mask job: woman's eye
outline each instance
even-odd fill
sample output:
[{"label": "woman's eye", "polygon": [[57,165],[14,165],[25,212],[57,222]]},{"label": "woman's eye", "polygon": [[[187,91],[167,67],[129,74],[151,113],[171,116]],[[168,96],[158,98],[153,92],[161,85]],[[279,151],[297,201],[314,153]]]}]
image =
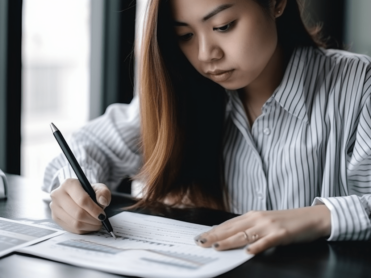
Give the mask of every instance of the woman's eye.
[{"label": "woman's eye", "polygon": [[235,21],[232,22],[226,25],[219,27],[213,28],[214,31],[226,32],[230,30],[233,26],[235,22]]},{"label": "woman's eye", "polygon": [[193,36],[193,34],[192,33],[188,33],[188,34],[178,36],[178,39],[182,41],[189,41]]}]

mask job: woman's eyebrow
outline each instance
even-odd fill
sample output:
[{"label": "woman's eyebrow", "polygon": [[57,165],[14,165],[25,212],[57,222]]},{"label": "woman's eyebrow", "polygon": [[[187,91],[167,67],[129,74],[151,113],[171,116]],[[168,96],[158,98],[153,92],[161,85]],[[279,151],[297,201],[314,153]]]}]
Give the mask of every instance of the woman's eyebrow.
[{"label": "woman's eyebrow", "polygon": [[[216,8],[205,16],[203,17],[202,21],[204,22],[208,20],[219,13],[233,6],[233,4],[224,4],[222,5],[221,5]],[[175,21],[174,22],[174,26],[188,26],[188,24],[183,22]]]},{"label": "woman's eyebrow", "polygon": [[203,17],[202,21],[207,21],[209,19],[222,11],[223,11],[233,6],[233,4],[225,4],[223,5],[222,5],[218,7],[212,11],[204,17]]}]

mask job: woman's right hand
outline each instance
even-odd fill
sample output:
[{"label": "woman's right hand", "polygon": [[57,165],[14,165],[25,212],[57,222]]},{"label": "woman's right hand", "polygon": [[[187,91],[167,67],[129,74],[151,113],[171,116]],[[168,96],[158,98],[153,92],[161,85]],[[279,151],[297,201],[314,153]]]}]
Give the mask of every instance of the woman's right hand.
[{"label": "woman's right hand", "polygon": [[56,189],[51,192],[51,201],[50,206],[53,220],[60,226],[67,231],[78,234],[82,234],[99,230],[102,226],[101,221],[105,219],[106,215],[103,209],[108,206],[111,200],[111,193],[107,186],[101,183],[95,184],[91,184],[96,194],[96,199],[101,206],[97,205],[90,197],[80,184],[79,180],[75,179],[68,179]]}]

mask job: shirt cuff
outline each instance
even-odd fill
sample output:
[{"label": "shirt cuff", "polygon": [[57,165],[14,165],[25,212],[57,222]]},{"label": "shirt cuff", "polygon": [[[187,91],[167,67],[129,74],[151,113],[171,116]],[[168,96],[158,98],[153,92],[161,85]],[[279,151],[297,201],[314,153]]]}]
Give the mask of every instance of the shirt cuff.
[{"label": "shirt cuff", "polygon": [[[77,179],[77,177],[71,166],[65,166],[56,172],[53,177],[51,183],[51,185],[48,191],[50,192],[60,186],[65,180],[69,178],[73,178]],[[84,173],[88,180],[91,184],[96,183],[98,183],[97,172],[92,169],[81,167]]]},{"label": "shirt cuff", "polygon": [[327,241],[354,240],[365,240],[370,238],[371,229],[371,225],[369,217],[362,204],[359,197],[355,195],[350,196],[321,198],[317,196],[311,206],[325,204],[331,213],[331,234]]}]

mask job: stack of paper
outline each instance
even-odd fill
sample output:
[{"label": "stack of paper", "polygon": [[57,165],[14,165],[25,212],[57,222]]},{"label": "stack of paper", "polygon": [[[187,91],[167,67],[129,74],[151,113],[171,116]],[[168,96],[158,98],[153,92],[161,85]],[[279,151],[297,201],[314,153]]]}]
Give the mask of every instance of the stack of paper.
[{"label": "stack of paper", "polygon": [[210,248],[205,249],[195,245],[193,238],[201,233],[210,229],[211,227],[158,217],[132,213],[124,212],[111,218],[110,221],[118,238],[114,239],[104,231],[88,235],[78,235],[67,233],[33,246],[22,249],[22,252],[83,267],[91,268],[112,273],[145,277],[212,277],[228,271],[238,266],[252,257],[243,248],[229,251],[218,252]]},{"label": "stack of paper", "polygon": [[54,229],[35,225],[21,223],[19,222],[3,218],[0,218],[0,257],[10,253],[23,247],[31,245],[61,234],[65,232]]}]

